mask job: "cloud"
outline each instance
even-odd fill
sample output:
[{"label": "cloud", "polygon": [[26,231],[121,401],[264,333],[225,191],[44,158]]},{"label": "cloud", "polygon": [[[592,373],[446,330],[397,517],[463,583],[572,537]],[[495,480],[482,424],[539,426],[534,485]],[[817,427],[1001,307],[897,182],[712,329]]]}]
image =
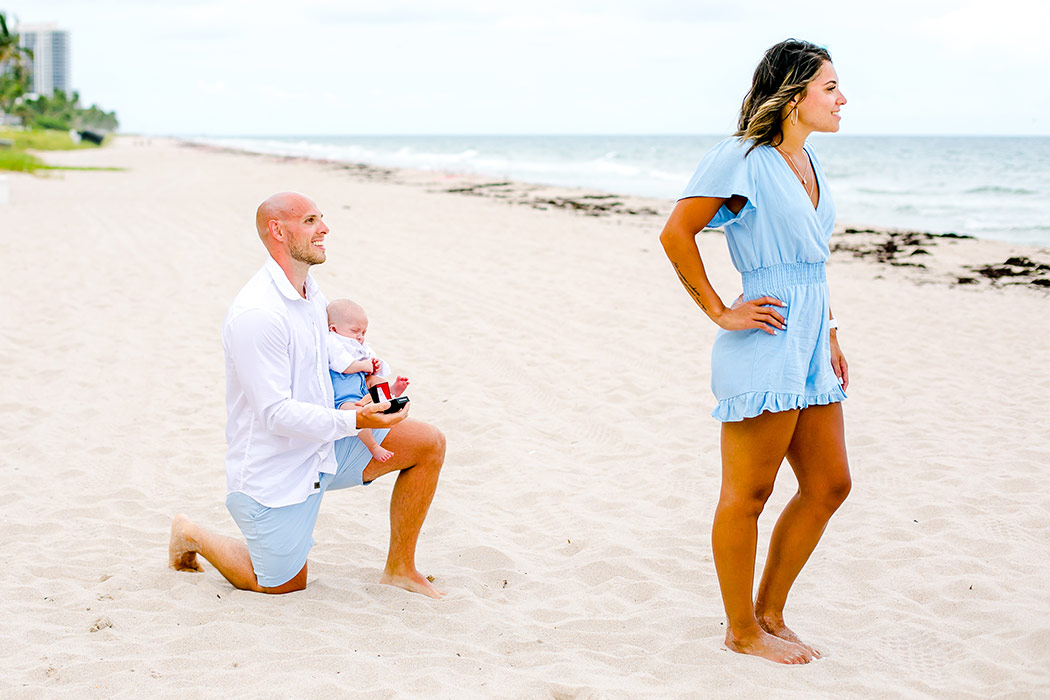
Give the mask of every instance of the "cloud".
[{"label": "cloud", "polygon": [[200,93],[212,96],[216,96],[221,95],[225,96],[231,93],[224,80],[216,80],[212,81],[202,80],[196,80],[196,90]]},{"label": "cloud", "polygon": [[1014,58],[1033,59],[1050,57],[1050,46],[1044,37],[1050,22],[1050,5],[1040,0],[998,0],[994,3],[971,0],[966,5],[920,20],[916,25],[922,36],[934,39],[953,52],[969,54],[982,47],[996,49],[986,55],[987,60],[994,63],[1004,54]]},{"label": "cloud", "polygon": [[[55,21],[72,33],[74,86],[89,100],[118,111],[129,129],[280,131],[292,123],[297,131],[413,132],[458,131],[722,131],[729,128],[757,61],[767,47],[791,35],[825,44],[833,53],[850,99],[848,127],[872,133],[956,131],[996,133],[1020,130],[1018,116],[1050,112],[1040,73],[1050,62],[1050,45],[1041,34],[1050,23],[1050,4],[1040,0],[883,0],[876,13],[866,3],[817,0],[726,2],[722,0],[490,0],[296,0],[184,0],[175,6],[156,0],[29,0],[11,9],[26,22]],[[966,107],[960,110],[960,95],[978,95]],[[163,85],[163,90],[136,91],[137,85]]]},{"label": "cloud", "polygon": [[327,0],[313,0],[298,4],[301,11],[317,19],[336,23],[424,25],[429,24],[455,24],[478,25],[519,21],[529,21],[554,27],[569,17],[585,17],[597,21],[616,19],[668,22],[716,22],[745,19],[759,6],[777,7],[777,3],[767,0],[745,6],[717,0],[652,0],[646,3],[635,0],[532,0],[526,3],[498,0],[482,3],[471,0],[448,0],[438,3],[427,0],[388,0],[382,3]]}]

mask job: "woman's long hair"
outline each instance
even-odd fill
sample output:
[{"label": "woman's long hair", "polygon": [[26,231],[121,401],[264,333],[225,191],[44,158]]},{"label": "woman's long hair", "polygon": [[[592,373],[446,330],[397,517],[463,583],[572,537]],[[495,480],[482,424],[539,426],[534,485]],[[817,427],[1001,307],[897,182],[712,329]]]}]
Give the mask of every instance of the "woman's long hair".
[{"label": "woman's long hair", "polygon": [[817,75],[823,63],[832,59],[826,49],[805,41],[788,39],[769,48],[756,68],[751,86],[742,103],[736,136],[742,141],[753,140],[748,153],[760,145],[777,146],[783,139],[782,119],[783,110],[793,98],[804,93],[806,87]]}]

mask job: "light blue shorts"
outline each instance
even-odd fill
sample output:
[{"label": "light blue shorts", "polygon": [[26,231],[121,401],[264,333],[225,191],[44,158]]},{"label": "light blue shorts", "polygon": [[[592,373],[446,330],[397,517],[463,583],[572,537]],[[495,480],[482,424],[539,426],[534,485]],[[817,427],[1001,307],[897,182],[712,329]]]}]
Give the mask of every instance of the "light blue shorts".
[{"label": "light blue shorts", "polygon": [[[356,437],[347,437],[334,442],[334,451],[338,466],[335,474],[320,473],[319,490],[300,503],[272,508],[262,505],[244,493],[236,492],[227,495],[226,506],[245,537],[253,566],[259,585],[268,588],[278,587],[295,577],[306,563],[309,552],[314,543],[313,534],[323,494],[328,490],[345,489],[363,484],[363,471],[371,459],[369,449]],[[373,429],[372,433],[377,443],[381,443],[390,430],[384,429]]]}]

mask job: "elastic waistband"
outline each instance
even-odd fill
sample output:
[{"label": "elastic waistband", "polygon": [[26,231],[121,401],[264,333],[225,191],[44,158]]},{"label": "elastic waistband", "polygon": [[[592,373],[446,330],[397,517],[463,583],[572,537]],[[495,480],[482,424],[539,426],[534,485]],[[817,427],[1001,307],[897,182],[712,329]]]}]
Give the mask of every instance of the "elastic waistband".
[{"label": "elastic waistband", "polygon": [[742,272],[743,291],[745,299],[754,299],[768,294],[773,291],[799,286],[826,283],[825,263],[794,263],[775,265]]}]

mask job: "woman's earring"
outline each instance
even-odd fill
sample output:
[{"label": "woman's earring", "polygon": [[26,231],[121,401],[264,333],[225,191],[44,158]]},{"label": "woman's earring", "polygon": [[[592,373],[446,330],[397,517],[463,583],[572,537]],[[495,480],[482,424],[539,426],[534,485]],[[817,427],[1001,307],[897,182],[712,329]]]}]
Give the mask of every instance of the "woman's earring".
[{"label": "woman's earring", "polygon": [[792,110],[790,114],[790,119],[793,126],[797,125],[798,115],[797,108],[797,104]]}]

